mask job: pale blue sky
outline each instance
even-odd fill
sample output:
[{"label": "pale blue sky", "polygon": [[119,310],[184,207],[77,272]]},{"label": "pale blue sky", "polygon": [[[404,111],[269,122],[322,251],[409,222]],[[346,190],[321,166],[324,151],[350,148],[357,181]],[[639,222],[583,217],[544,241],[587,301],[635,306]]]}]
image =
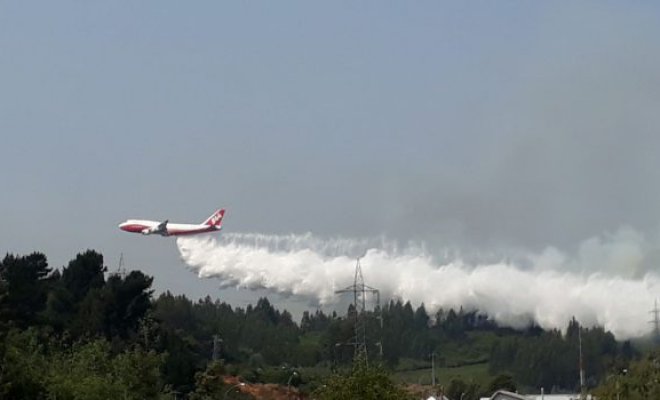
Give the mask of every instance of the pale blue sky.
[{"label": "pale blue sky", "polygon": [[310,231],[319,235],[364,236],[381,235],[478,247],[510,246],[535,249],[550,245],[569,248],[587,237],[628,225],[644,232],[657,232],[660,200],[660,7],[649,2],[381,2],[174,2],[0,2],[0,179],[2,183],[0,252],[44,251],[56,267],[86,248],[99,249],[113,266],[123,250],[128,263],[156,276],[156,287],[197,295],[214,291],[214,282],[201,282],[182,268],[173,240],[137,237],[118,231],[117,223],[132,217],[199,222],[220,205],[229,208],[226,229],[237,232],[298,233]]}]

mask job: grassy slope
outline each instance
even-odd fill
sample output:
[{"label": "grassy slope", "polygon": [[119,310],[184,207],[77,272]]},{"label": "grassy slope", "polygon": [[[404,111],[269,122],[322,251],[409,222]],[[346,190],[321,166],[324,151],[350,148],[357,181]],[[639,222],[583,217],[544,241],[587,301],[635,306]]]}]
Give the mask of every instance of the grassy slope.
[{"label": "grassy slope", "polygon": [[[485,387],[492,379],[488,369],[488,360],[491,349],[498,337],[492,332],[468,332],[467,337],[459,342],[449,342],[436,349],[436,382],[441,385],[448,385],[452,379],[458,378],[466,382],[474,382]],[[431,383],[431,366],[429,360],[401,359],[393,374],[395,380],[402,383],[427,385]],[[318,379],[327,376],[330,372],[329,364],[315,367],[299,368],[300,372],[306,378]],[[301,342],[311,347],[318,346],[320,337],[315,335],[310,335],[302,338]]]},{"label": "grassy slope", "polygon": [[[492,378],[488,371],[488,363],[477,364],[451,368],[436,368],[436,383],[443,386],[447,386],[452,379],[458,378],[466,382],[474,382],[482,386],[486,386]],[[402,383],[427,385],[431,384],[431,368],[420,369],[395,372],[393,376],[395,380]]]},{"label": "grassy slope", "polygon": [[[488,362],[491,348],[498,338],[494,332],[469,332],[465,341],[445,343],[441,348],[436,349],[436,382],[441,385],[448,385],[452,379],[458,378],[466,382],[474,382],[483,386],[487,385],[494,378],[490,375]],[[412,384],[431,384],[431,366],[429,360],[418,360],[402,359],[396,369],[394,376],[397,381]]]}]

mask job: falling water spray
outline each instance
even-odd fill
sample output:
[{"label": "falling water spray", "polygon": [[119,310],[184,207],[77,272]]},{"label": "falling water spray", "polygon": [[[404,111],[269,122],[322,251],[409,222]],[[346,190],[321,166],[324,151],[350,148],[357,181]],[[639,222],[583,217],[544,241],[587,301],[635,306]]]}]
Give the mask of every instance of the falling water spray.
[{"label": "falling water spray", "polygon": [[[527,254],[525,267],[509,262],[469,263],[460,258],[439,261],[428,253],[422,245],[400,246],[383,238],[357,240],[344,238],[322,239],[310,234],[293,235],[228,234],[217,238],[209,236],[178,239],[177,243],[183,262],[201,278],[219,279],[221,285],[252,289],[261,288],[329,305],[338,302],[335,291],[350,284],[353,277],[355,258],[360,256],[365,279],[380,289],[384,299],[395,298],[418,305],[423,303],[431,314],[441,308],[463,308],[483,312],[503,325],[520,328],[534,322],[543,328],[563,329],[572,316],[585,326],[602,326],[622,339],[647,334],[646,311],[660,291],[660,277],[651,272],[635,278],[575,267],[590,262],[583,256],[572,258],[552,249],[536,254]],[[626,261],[618,247],[608,256],[609,243],[605,243],[603,253],[595,255],[605,265],[614,256],[619,263],[633,262],[643,257],[643,250],[633,249],[631,261]]]}]

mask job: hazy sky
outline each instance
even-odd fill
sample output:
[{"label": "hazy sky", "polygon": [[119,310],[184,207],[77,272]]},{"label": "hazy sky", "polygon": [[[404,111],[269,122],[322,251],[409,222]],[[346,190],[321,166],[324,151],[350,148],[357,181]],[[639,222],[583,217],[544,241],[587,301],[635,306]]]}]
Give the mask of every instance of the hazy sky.
[{"label": "hazy sky", "polygon": [[123,251],[128,266],[142,269],[156,277],[155,287],[193,295],[220,294],[239,302],[254,299],[251,293],[218,292],[214,281],[202,281],[184,269],[173,239],[135,236],[116,229],[126,218],[168,219],[178,222],[203,221],[216,207],[228,207],[225,230],[235,232],[296,233],[358,237],[379,235],[476,248],[523,248],[536,251],[551,245],[571,252],[582,240],[627,226],[644,235],[657,235],[660,219],[660,6],[651,2],[512,2],[384,2],[380,1],[286,2],[176,2],[0,2],[0,252],[44,251],[56,268],[89,247],[103,252],[112,269]]}]

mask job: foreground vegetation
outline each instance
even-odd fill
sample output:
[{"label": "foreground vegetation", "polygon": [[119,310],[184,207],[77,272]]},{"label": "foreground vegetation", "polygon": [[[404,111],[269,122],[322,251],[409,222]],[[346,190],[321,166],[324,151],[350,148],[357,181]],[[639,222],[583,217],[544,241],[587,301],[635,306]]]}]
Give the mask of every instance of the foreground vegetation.
[{"label": "foreground vegetation", "polygon": [[546,331],[533,326],[522,332],[500,327],[478,312],[442,309],[430,317],[422,305],[414,309],[411,304],[394,301],[365,316],[371,343],[382,343],[369,348],[371,367],[359,363],[352,366],[353,319],[319,311],[304,314],[299,324],[294,322],[289,312],[275,309],[265,297],[244,309],[208,297],[195,302],[183,296],[164,293],[154,299],[151,278],[136,270],[123,275],[107,273],[101,254],[87,250],[60,269],[51,269],[44,254],[36,253],[25,256],[7,255],[0,264],[0,398],[23,399],[136,399],[181,398],[198,399],[251,397],[223,377],[238,376],[245,382],[277,383],[323,399],[356,398],[404,398],[410,395],[399,384],[431,384],[430,357],[434,355],[437,391],[443,391],[452,398],[474,399],[500,388],[553,392],[578,391],[578,333],[582,335],[587,383],[606,399],[614,393],[647,394],[657,390],[657,365],[649,355],[642,357],[629,342],[618,343],[611,334],[600,328],[581,329],[575,321],[568,321],[566,332]]}]

